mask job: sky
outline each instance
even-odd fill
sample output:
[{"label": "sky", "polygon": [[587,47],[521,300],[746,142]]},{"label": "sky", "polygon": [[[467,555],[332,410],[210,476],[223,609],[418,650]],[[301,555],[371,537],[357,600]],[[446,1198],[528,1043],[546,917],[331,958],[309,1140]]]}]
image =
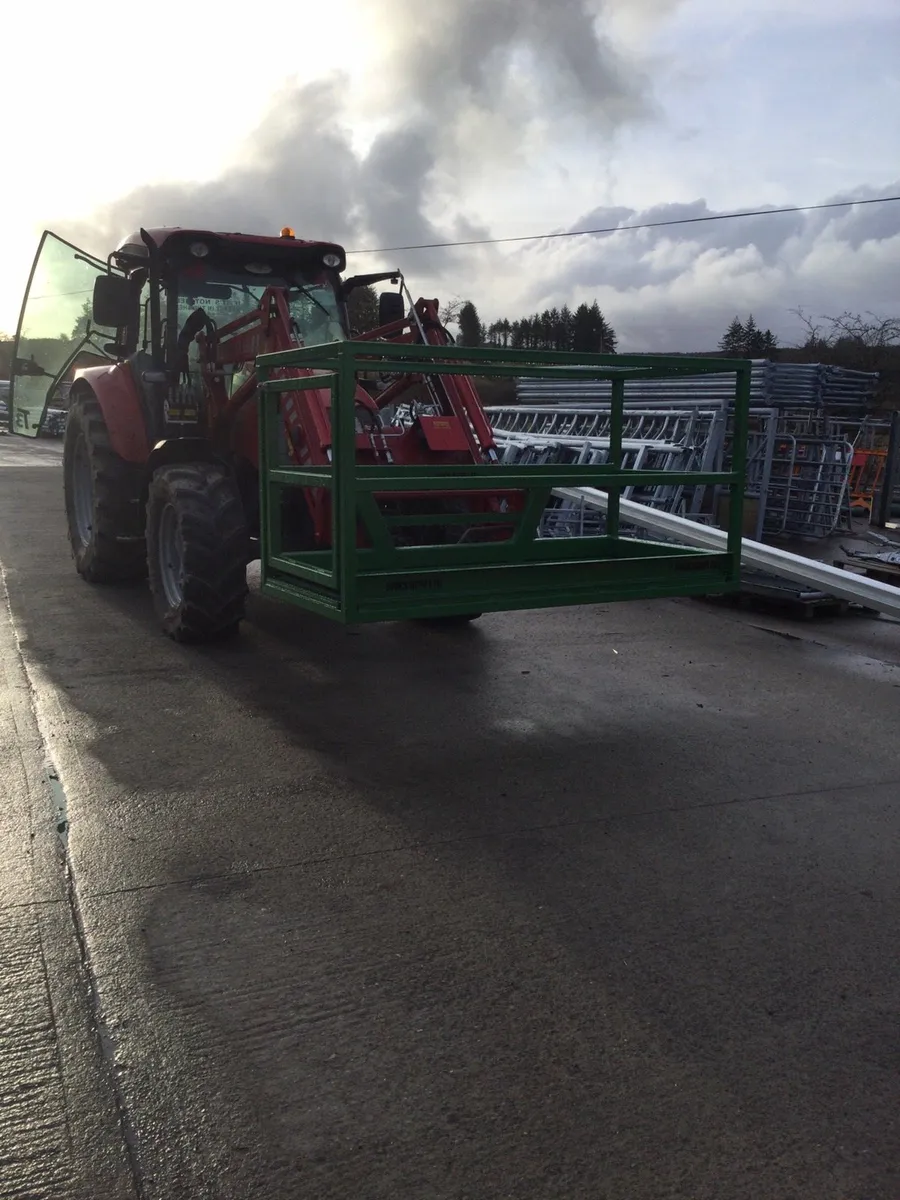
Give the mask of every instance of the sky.
[{"label": "sky", "polygon": [[[0,227],[0,331],[13,332],[34,249],[46,227],[103,257],[140,223],[275,234],[288,223],[303,237],[339,240],[350,252],[439,241],[510,237],[767,207],[900,195],[900,10],[896,0],[521,0],[330,0],[326,3],[272,0],[260,10],[258,29],[208,17],[208,9],[161,0],[152,9],[100,0],[86,14],[37,0],[4,16],[5,42],[23,52],[5,56],[0,98],[17,151],[5,156],[4,221]],[[814,316],[870,311],[886,317],[900,312],[900,203],[539,242],[349,256],[350,272],[400,266],[414,294],[473,300],[484,322],[596,298],[626,351],[711,350],[732,318],[750,313],[789,346],[803,340],[798,308]],[[74,56],[93,30],[105,31],[93,57]]]}]

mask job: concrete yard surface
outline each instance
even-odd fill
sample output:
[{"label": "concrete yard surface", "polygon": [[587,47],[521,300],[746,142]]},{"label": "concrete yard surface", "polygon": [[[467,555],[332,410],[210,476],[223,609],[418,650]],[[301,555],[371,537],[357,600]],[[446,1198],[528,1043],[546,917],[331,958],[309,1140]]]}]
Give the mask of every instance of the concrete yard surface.
[{"label": "concrete yard surface", "polygon": [[2,613],[4,803],[0,819],[0,1197],[363,1200],[899,1200],[900,1190],[899,1070],[900,624],[857,616],[798,623],[682,599],[489,616],[456,633],[403,623],[345,629],[253,595],[242,635],[230,645],[196,649],[173,644],[158,631],[146,587],[92,588],[76,576],[66,541],[58,444],[0,439],[0,550],[9,614]]}]

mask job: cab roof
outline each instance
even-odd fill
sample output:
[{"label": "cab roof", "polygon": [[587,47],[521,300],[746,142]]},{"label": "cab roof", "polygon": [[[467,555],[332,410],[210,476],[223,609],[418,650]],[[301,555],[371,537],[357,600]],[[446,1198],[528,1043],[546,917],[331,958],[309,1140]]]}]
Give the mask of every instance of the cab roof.
[{"label": "cab roof", "polygon": [[165,227],[136,231],[121,240],[112,257],[134,266],[148,257],[148,250],[141,233],[148,234],[165,257],[179,256],[184,253],[190,254],[190,248],[195,242],[209,246],[210,256],[217,257],[223,253],[229,258],[239,255],[242,246],[260,253],[263,258],[276,259],[298,265],[320,262],[326,254],[334,255],[341,260],[337,270],[343,270],[346,264],[345,250],[339,244],[323,241],[299,239],[293,236],[268,236],[177,227]]}]

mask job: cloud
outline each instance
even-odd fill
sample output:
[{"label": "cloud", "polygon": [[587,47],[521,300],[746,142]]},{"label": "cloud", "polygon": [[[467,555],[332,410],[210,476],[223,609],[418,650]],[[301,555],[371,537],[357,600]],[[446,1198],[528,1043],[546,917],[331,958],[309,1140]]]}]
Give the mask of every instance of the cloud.
[{"label": "cloud", "polygon": [[[708,0],[455,0],[414,21],[396,0],[356,0],[356,15],[369,23],[370,69],[285,87],[274,98],[260,126],[235,152],[232,163],[213,180],[143,185],[95,212],[88,221],[53,226],[80,245],[102,254],[138,225],[174,224],[251,232],[277,231],[287,221],[303,236],[335,239],[351,249],[480,238],[530,228],[539,192],[548,212],[585,210],[568,229],[612,226],[714,215],[706,200],[689,198],[706,174],[679,147],[675,164],[648,154],[645,170],[632,169],[631,194],[685,195],[685,172],[696,181],[683,202],[638,207],[588,205],[626,189],[628,169],[611,152],[610,137],[622,128],[643,124],[651,146],[655,109],[647,56],[656,28],[675,11],[685,18],[722,12]],[[636,350],[709,349],[734,314],[751,312],[787,341],[801,333],[789,311],[896,310],[895,282],[900,264],[900,204],[839,211],[775,215],[525,245],[430,251],[356,258],[353,271],[398,265],[409,272],[421,293],[472,297],[484,318],[513,317],[549,305],[597,299],[620,334],[620,346]],[[900,182],[834,197],[859,199],[900,191]],[[476,195],[492,218],[489,225],[473,201]],[[701,46],[705,63],[713,44]]]},{"label": "cloud", "polygon": [[[428,20],[395,23],[391,29],[387,68],[410,103],[435,120],[452,122],[466,103],[491,112],[509,106],[520,115],[524,99],[527,119],[539,110],[574,115],[609,127],[643,113],[645,106],[644,82],[627,68],[609,37],[601,32],[597,23],[609,6],[592,0],[480,0],[457,0],[430,10]],[[529,87],[523,90],[516,82],[527,69]],[[387,14],[393,7],[389,0],[378,0],[378,7]]]},{"label": "cloud", "polygon": [[341,81],[333,78],[276,94],[265,123],[240,151],[235,166],[217,179],[201,182],[146,184],[98,210],[88,219],[54,226],[77,243],[104,254],[123,236],[140,227],[176,225],[226,231],[275,232],[288,221],[324,239],[339,240],[356,235],[360,221],[357,211],[360,164],[351,147],[349,135],[338,117]]},{"label": "cloud", "polygon": [[[800,324],[791,311],[799,306],[816,313],[875,310],[889,316],[897,311],[896,280],[900,265],[900,202],[852,209],[775,215],[639,231],[530,246],[507,256],[502,279],[527,278],[530,284],[520,291],[522,311],[595,297],[619,333],[621,347],[636,350],[713,349],[732,315],[752,312],[760,325],[771,327],[786,343],[801,336]],[[657,206],[643,210],[598,208],[573,223],[572,229],[641,223],[713,215],[704,200]],[[863,187],[830,199],[863,199],[900,194],[900,179],[881,188]]]},{"label": "cloud", "polygon": [[[54,227],[92,251],[105,254],[124,235],[139,226],[176,225],[254,232],[277,229],[288,220],[304,235],[360,244],[392,245],[452,239],[461,222],[481,228],[471,214],[460,216],[461,180],[488,172],[501,156],[530,155],[548,123],[589,128],[594,138],[649,112],[647,82],[600,28],[599,19],[624,2],[615,0],[460,0],[431,9],[424,20],[410,20],[394,0],[358,0],[360,15],[366,14],[383,51],[366,79],[337,76],[283,89],[273,100],[261,124],[218,178],[200,182],[147,184],[120,197],[79,222],[56,222]],[[355,148],[353,128],[374,120],[379,127],[365,152]],[[447,254],[418,261],[438,275],[454,261]],[[660,0],[643,0],[639,7],[651,14]]]}]

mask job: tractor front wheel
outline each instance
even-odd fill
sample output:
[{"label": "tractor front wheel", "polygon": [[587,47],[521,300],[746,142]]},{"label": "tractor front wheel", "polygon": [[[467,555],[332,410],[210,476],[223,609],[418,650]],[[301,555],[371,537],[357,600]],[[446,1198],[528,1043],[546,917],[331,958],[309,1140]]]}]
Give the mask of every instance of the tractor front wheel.
[{"label": "tractor front wheel", "polygon": [[92,393],[81,391],[73,398],[66,426],[63,457],[64,496],[69,538],[77,571],[88,581],[94,583],[126,582],[143,578],[146,574],[146,555],[140,520],[140,470],[118,456],[112,448],[108,429],[99,403]]},{"label": "tractor front wheel", "polygon": [[241,496],[236,483],[223,467],[207,462],[171,464],[157,469],[150,484],[147,512],[147,552],[150,588],[164,632],[177,641],[197,643],[218,640],[235,632],[244,616],[247,588],[246,571],[250,555],[249,533]]}]

